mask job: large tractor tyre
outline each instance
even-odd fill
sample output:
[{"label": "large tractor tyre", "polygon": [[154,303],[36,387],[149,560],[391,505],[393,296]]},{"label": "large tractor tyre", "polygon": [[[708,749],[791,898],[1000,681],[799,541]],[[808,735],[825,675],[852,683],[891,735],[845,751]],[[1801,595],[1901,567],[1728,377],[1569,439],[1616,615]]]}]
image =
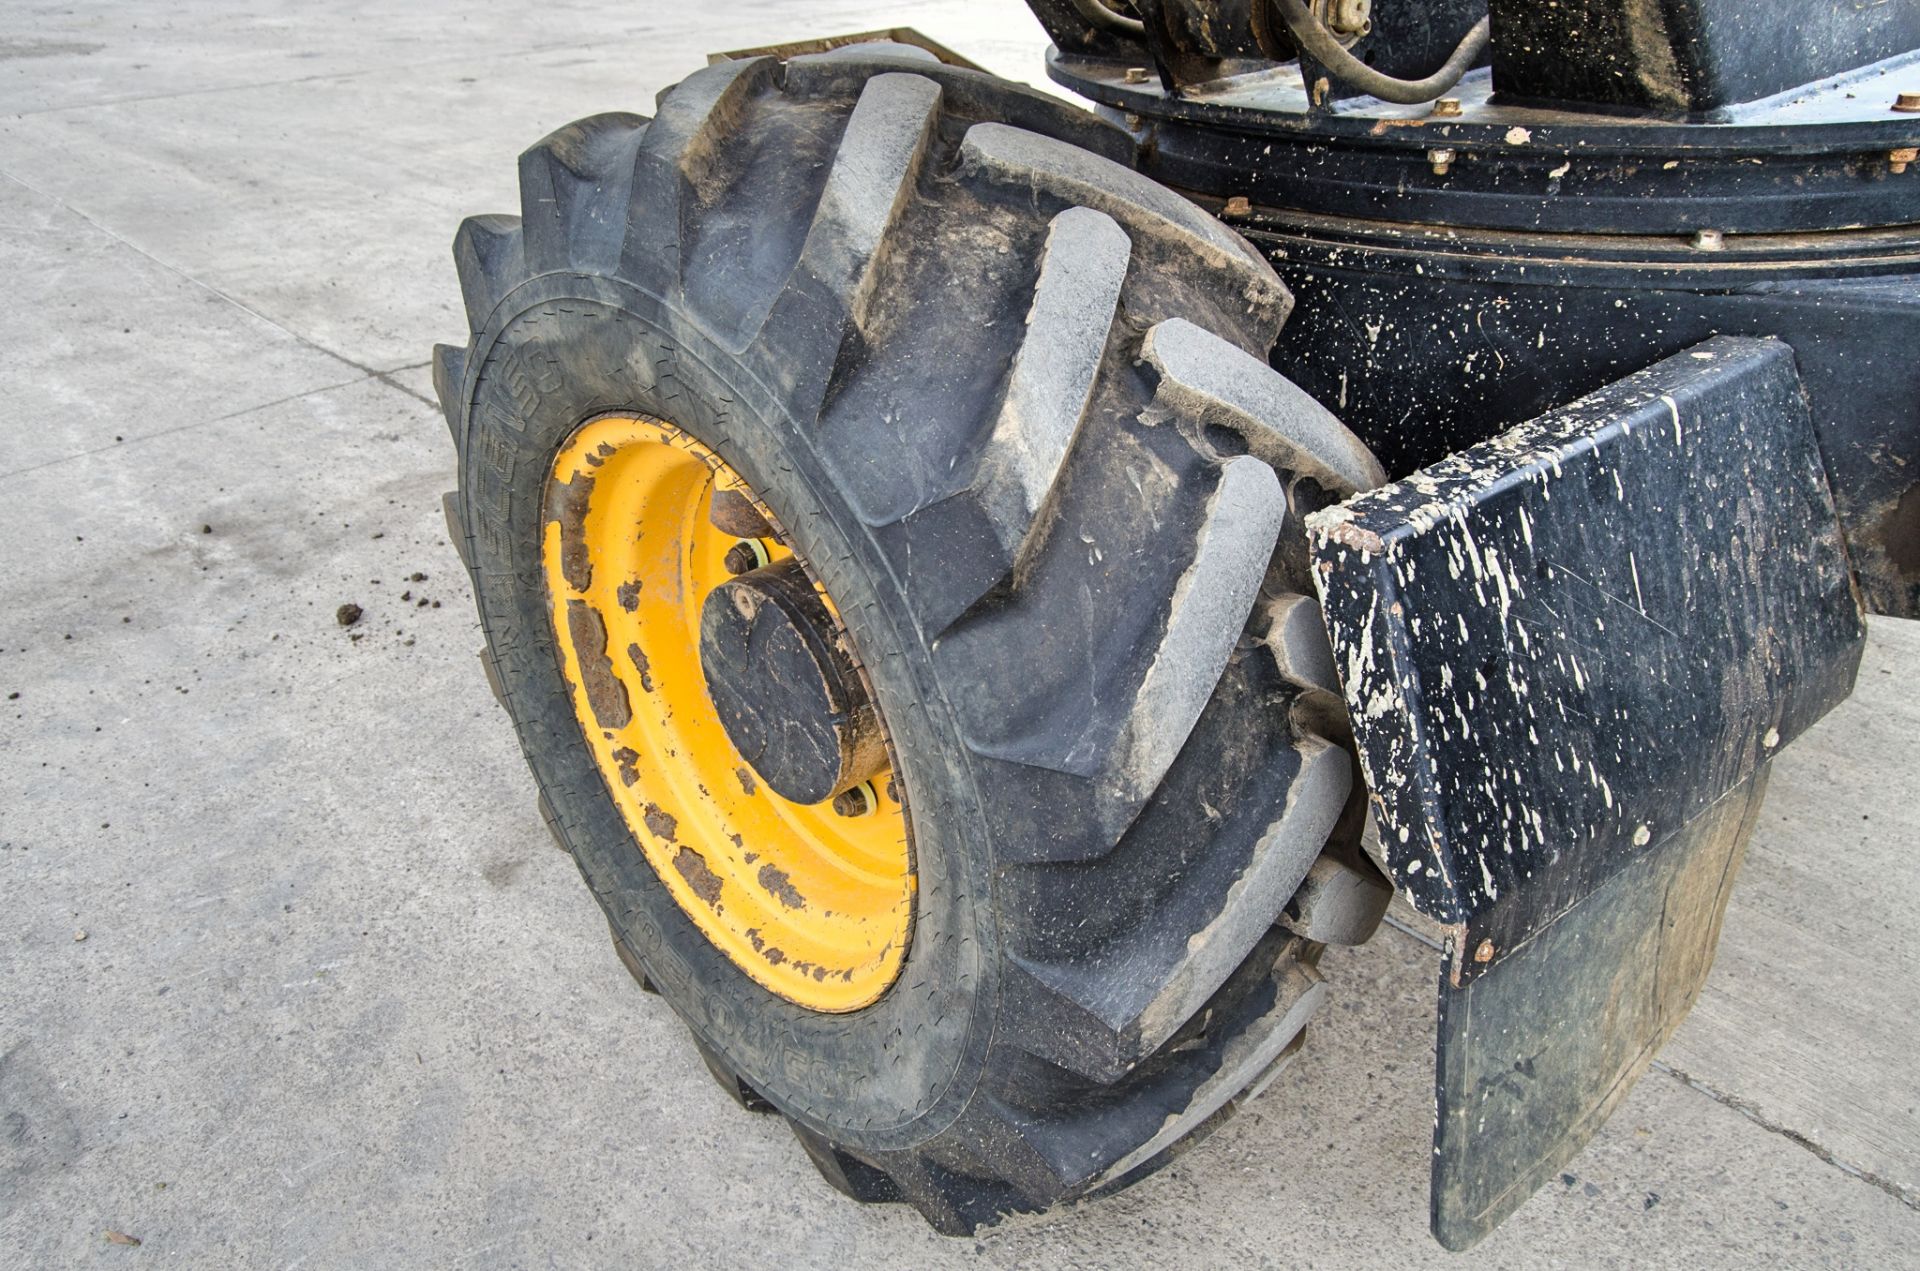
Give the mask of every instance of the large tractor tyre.
[{"label": "large tractor tyre", "polygon": [[782,1113],[830,1183],[861,1200],[906,1200],[948,1233],[1136,1177],[1244,1097],[1289,1058],[1322,991],[1315,945],[1275,923],[1330,839],[1353,836],[1359,803],[1298,539],[1301,513],[1380,479],[1365,447],[1263,361],[1290,299],[1265,262],[1210,217],[1123,165],[1132,144],[1097,118],[1020,87],[887,48],[713,65],[662,94],[654,119],[611,113],[566,127],[521,157],[522,215],[471,218],[454,245],[472,333],[466,348],[437,348],[434,375],[459,451],[459,489],[448,509],[473,576],[492,674],[539,786],[543,812],[605,909],[624,962],[677,1011],[731,1096]]}]

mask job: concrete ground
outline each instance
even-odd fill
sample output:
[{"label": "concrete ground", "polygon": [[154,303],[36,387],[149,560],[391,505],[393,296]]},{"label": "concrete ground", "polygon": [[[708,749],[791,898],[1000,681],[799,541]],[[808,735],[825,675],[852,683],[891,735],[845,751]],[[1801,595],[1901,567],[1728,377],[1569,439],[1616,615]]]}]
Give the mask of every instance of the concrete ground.
[{"label": "concrete ground", "polygon": [[[602,109],[639,108],[713,49],[910,21],[993,68],[1036,78],[1040,33],[1016,1],[672,4],[192,0],[167,6],[66,0],[0,11],[0,803],[0,1266],[32,1268],[111,1262],[292,1267],[769,1264],[788,1266],[1910,1265],[1920,1260],[1919,940],[1915,926],[1920,630],[1878,621],[1855,698],[1782,758],[1710,984],[1694,1017],[1593,1145],[1468,1259],[1449,1259],[1424,1233],[1435,956],[1398,932],[1326,959],[1337,995],[1297,1066],[1211,1142],[1121,1197],[952,1242],[903,1208],[858,1208],[825,1188],[777,1120],[740,1113],[713,1086],[663,1003],[634,991],[570,862],[550,848],[508,728],[473,662],[477,624],[438,510],[451,455],[423,368],[431,343],[463,334],[448,242],[462,214],[515,208],[514,154],[557,124]],[[354,640],[333,621],[345,601],[367,610]]]}]

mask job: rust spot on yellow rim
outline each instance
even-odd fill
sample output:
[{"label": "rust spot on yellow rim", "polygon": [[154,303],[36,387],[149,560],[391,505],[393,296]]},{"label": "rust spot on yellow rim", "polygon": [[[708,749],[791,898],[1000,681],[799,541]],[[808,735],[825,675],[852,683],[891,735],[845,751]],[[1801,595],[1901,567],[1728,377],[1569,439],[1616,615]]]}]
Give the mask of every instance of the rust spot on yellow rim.
[{"label": "rust spot on yellow rim", "polygon": [[[767,530],[755,543],[773,561],[793,554],[775,535],[774,521],[748,487],[714,452],[670,424],[647,416],[594,419],[576,430],[555,458],[544,500],[543,555],[554,635],[583,735],[637,845],[687,916],[715,946],[765,988],[811,1010],[845,1013],[873,1003],[898,976],[908,945],[915,888],[908,823],[891,773],[873,781],[878,806],[865,816],[841,816],[830,803],[800,806],[773,793],[736,751],[707,695],[699,649],[701,608],[707,594],[730,577],[723,559],[741,539],[714,525],[713,498],[722,494],[721,522]],[[743,500],[761,512],[763,523],[742,512]]]}]

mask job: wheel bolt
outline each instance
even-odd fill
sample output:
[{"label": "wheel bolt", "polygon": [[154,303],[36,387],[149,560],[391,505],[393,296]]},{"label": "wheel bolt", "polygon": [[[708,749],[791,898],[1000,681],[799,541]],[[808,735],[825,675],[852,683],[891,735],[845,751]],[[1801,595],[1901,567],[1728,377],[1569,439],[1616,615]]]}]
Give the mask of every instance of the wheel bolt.
[{"label": "wheel bolt", "polygon": [[839,815],[845,817],[857,817],[866,815],[874,810],[873,793],[868,783],[862,783],[834,797],[832,804],[833,810]]},{"label": "wheel bolt", "polygon": [[767,563],[768,557],[764,546],[754,540],[743,540],[731,546],[723,559],[723,567],[731,576],[739,576]]}]

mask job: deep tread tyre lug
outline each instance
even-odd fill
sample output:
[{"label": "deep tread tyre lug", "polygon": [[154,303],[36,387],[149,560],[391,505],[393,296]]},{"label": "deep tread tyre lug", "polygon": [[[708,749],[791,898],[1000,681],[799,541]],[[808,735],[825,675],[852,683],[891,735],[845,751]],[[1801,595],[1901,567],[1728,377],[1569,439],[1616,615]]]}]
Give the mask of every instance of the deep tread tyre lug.
[{"label": "deep tread tyre lug", "polygon": [[1242,305],[1261,333],[1262,348],[1270,343],[1291,308],[1292,296],[1253,247],[1194,204],[1148,178],[1064,143],[997,123],[981,123],[968,130],[960,153],[964,168],[1005,184],[1021,186],[1065,204],[1087,206],[1112,216],[1139,242],[1144,240],[1186,252],[1196,265],[1216,272]]},{"label": "deep tread tyre lug", "polygon": [[1035,289],[1025,317],[1026,334],[1015,357],[985,443],[978,447],[957,488],[881,531],[890,554],[906,561],[960,535],[979,543],[982,549],[972,560],[955,560],[939,587],[927,586],[912,594],[922,627],[935,637],[1001,581],[1017,577],[1044,537],[1052,496],[1094,394],[1131,256],[1131,241],[1110,216],[1085,208],[1070,208],[1050,222]]},{"label": "deep tread tyre lug", "polygon": [[1146,336],[1142,355],[1161,375],[1155,406],[1195,428],[1217,427],[1239,434],[1251,454],[1274,467],[1307,476],[1341,499],[1383,483],[1386,476],[1372,454],[1323,406],[1260,359],[1180,318],[1158,323]]},{"label": "deep tread tyre lug", "polygon": [[1127,132],[1106,120],[1035,89],[981,72],[928,59],[924,49],[878,42],[850,46],[790,60],[785,69],[787,88],[799,96],[820,96],[887,71],[905,72],[930,78],[941,86],[949,115],[957,118],[998,122],[1069,144],[1120,164],[1132,166],[1139,146]]},{"label": "deep tread tyre lug", "polygon": [[642,991],[651,995],[659,995],[659,990],[652,981],[645,969],[615,929],[612,934],[612,941],[618,960],[629,973]]},{"label": "deep tread tyre lug", "polygon": [[519,218],[501,215],[472,216],[462,223],[455,237],[454,256],[470,330],[477,332],[484,329],[494,309],[514,283],[525,275]]},{"label": "deep tread tyre lug", "polygon": [[485,680],[490,691],[496,702],[505,709],[508,704],[505,690],[490,648],[483,646],[476,655],[482,667]]},{"label": "deep tread tyre lug", "polygon": [[460,497],[457,490],[444,492],[441,501],[448,537],[464,568],[472,574],[471,546],[465,529]]},{"label": "deep tread tyre lug", "polygon": [[1275,762],[1299,766],[1287,783],[1288,799],[1278,815],[1262,831],[1248,861],[1214,910],[1202,897],[1183,897],[1168,907],[1211,915],[1195,930],[1167,934],[1146,927],[1115,943],[1098,967],[1018,960],[1021,972],[1010,988],[1015,1018],[1030,1020],[1034,1026],[1017,1030],[1032,1053],[1102,1084],[1115,1082],[1164,1045],[1233,974],[1242,956],[1277,920],[1314,865],[1345,802],[1351,780],[1348,752],[1317,738],[1307,738]]},{"label": "deep tread tyre lug", "polygon": [[554,847],[564,853],[571,855],[572,850],[562,829],[561,822],[544,793],[538,795],[536,808],[552,840]]},{"label": "deep tread tyre lug", "polygon": [[722,1058],[706,1046],[696,1040],[694,1044],[707,1070],[726,1095],[745,1110],[757,1113],[777,1112],[773,1104],[764,1098],[727,1065]]},{"label": "deep tread tyre lug", "polygon": [[719,63],[708,67],[660,94],[657,109],[636,151],[630,205],[653,213],[627,225],[616,273],[635,281],[677,290],[682,270],[682,221],[689,205],[698,201],[698,189],[722,137],[743,111],[748,100],[774,82],[779,64],[765,57]]},{"label": "deep tread tyre lug", "polygon": [[849,1198],[864,1203],[881,1203],[898,1202],[905,1199],[900,1189],[886,1173],[846,1152],[834,1147],[829,1141],[789,1119],[788,1124],[805,1153],[828,1184]]},{"label": "deep tread tyre lug", "polygon": [[649,121],[643,116],[612,112],[583,119],[558,130],[522,154],[519,160],[523,249],[529,271],[537,273],[570,267],[607,268],[617,261],[623,244],[632,191],[637,153]]},{"label": "deep tread tyre lug", "polygon": [[1083,779],[1091,783],[1094,841],[1111,845],[1123,834],[1160,783],[1191,732],[1243,630],[1285,517],[1285,500],[1272,468],[1244,455],[1223,463],[1200,529],[1190,563],[1174,589],[1168,615],[1152,648],[1129,665],[1132,682],[1105,686],[1094,695],[1128,702],[1124,715],[1101,714],[1075,721],[1055,720],[1037,734],[1002,742],[976,741],[975,753]]},{"label": "deep tread tyre lug", "polygon": [[759,355],[792,409],[803,415],[818,413],[832,390],[834,373],[849,355],[857,357],[871,331],[870,310],[877,271],[885,256],[885,244],[913,190],[928,151],[941,97],[936,82],[916,74],[886,73],[868,80],[849,116],[797,260],[758,333]]},{"label": "deep tread tyre lug", "polygon": [[464,413],[460,397],[464,378],[466,351],[464,346],[436,344],[433,349],[431,361],[432,383],[453,440],[457,456],[464,443],[460,424]]},{"label": "deep tread tyre lug", "polygon": [[1263,609],[1267,627],[1261,642],[1270,653],[1281,676],[1297,688],[1338,697],[1342,690],[1319,604],[1313,597],[1289,593],[1270,602]]}]

